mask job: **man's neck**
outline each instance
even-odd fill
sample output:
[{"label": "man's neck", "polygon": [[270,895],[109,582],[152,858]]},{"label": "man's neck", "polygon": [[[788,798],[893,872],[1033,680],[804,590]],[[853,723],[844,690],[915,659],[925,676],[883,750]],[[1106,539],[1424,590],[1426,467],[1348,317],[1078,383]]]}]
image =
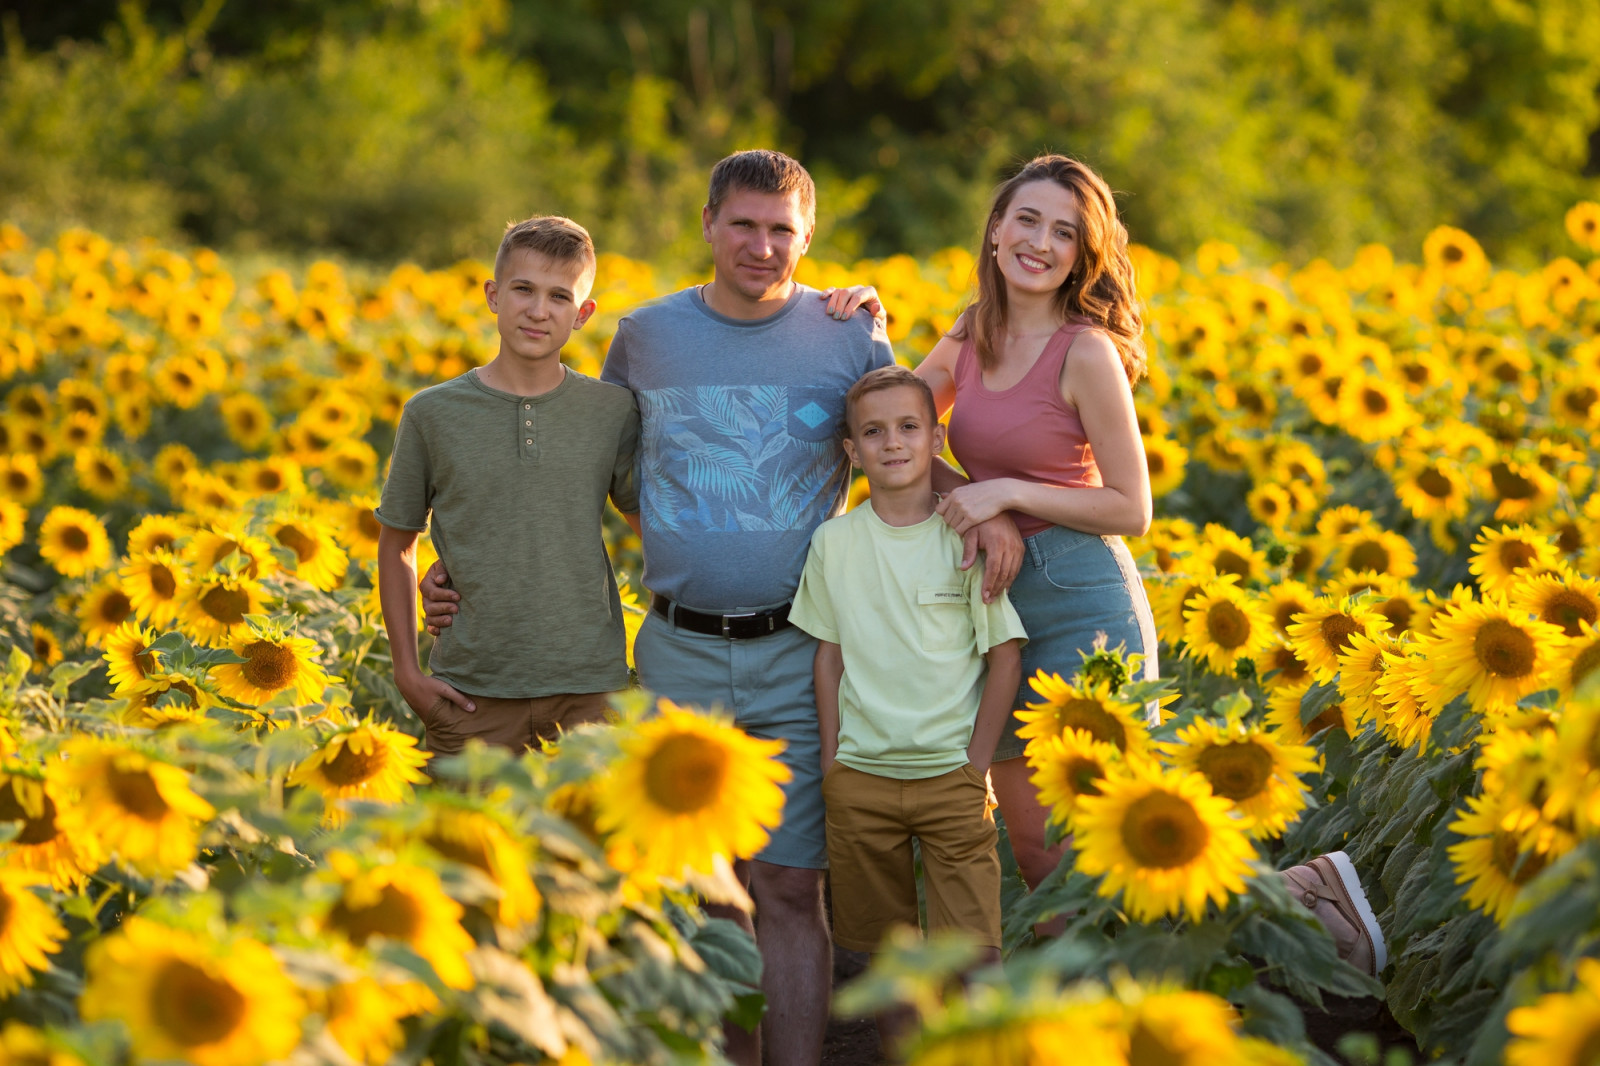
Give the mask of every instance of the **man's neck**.
[{"label": "man's neck", "polygon": [[537,396],[552,391],[564,381],[566,371],[558,355],[535,361],[518,360],[502,351],[488,364],[478,369],[479,379],[491,388],[521,396]]},{"label": "man's neck", "polygon": [[761,299],[751,299],[735,291],[731,286],[720,285],[715,280],[700,287],[700,295],[705,304],[714,311],[729,318],[751,321],[767,318],[777,313],[787,304],[795,289],[795,283],[791,280],[783,284],[781,297],[776,295]]},{"label": "man's neck", "polygon": [[884,489],[874,488],[869,498],[869,503],[877,517],[889,526],[904,527],[919,524],[933,515],[937,501],[929,480],[897,489]]}]

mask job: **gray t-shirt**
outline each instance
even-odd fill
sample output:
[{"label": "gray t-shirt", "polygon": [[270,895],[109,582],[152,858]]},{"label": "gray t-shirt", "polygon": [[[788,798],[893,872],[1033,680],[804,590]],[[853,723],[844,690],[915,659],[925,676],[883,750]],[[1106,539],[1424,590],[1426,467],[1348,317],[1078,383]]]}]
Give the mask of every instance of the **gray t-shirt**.
[{"label": "gray t-shirt", "polygon": [[619,323],[601,378],[634,390],[641,415],[639,483],[646,585],[651,591],[700,610],[727,612],[770,606],[790,600],[798,584],[813,529],[843,506],[850,467],[841,447],[845,392],[865,372],[893,363],[892,349],[885,334],[864,311],[845,323],[830,319],[814,289],[798,286],[788,302],[774,314],[756,321],[734,320],[708,308],[697,289],[688,289],[638,308]]},{"label": "gray t-shirt", "polygon": [[406,404],[397,429],[391,466],[375,516],[387,526],[417,532],[431,525],[432,540],[461,598],[460,612],[435,642],[429,664],[433,674],[470,694],[504,699],[619,690],[628,684],[624,630],[617,585],[600,532],[607,496],[626,514],[639,510],[634,476],[639,420],[630,392],[568,369],[560,386],[542,396],[522,397],[490,388],[472,371],[417,393]]}]

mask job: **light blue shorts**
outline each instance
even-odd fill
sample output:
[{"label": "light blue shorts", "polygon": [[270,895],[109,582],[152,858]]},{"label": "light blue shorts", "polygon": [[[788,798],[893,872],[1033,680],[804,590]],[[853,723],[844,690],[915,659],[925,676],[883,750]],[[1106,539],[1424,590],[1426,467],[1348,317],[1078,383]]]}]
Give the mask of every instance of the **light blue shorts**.
[{"label": "light blue shorts", "polygon": [[636,637],[634,655],[640,683],[656,695],[704,709],[719,708],[732,714],[735,724],[754,737],[785,740],[787,746],[779,757],[794,775],[785,786],[784,818],[757,859],[777,865],[811,869],[827,868],[824,806],[821,789],[820,740],[814,692],[813,665],[817,641],[795,626],[751,640],[734,640],[680,630],[651,610]]},{"label": "light blue shorts", "polygon": [[[1055,525],[1024,540],[1024,561],[1009,595],[1029,637],[1021,652],[1022,680],[1016,699],[1015,710],[1041,699],[1027,682],[1041,669],[1069,680],[1082,668],[1082,653],[1091,653],[1098,635],[1104,633],[1109,651],[1123,644],[1128,653],[1144,653],[1144,677],[1158,678],[1157,641],[1153,617],[1136,564],[1120,537],[1094,535]],[[993,758],[996,762],[1022,756],[1027,741],[1016,734],[1021,722],[1010,716]]]}]

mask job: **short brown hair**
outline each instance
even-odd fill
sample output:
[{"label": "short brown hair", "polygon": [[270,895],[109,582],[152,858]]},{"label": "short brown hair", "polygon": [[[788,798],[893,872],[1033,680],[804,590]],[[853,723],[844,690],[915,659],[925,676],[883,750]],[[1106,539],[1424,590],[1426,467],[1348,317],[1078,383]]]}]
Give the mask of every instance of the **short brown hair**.
[{"label": "short brown hair", "polygon": [[769,194],[784,194],[798,191],[800,208],[808,226],[815,226],[815,184],[804,166],[790,156],[772,150],[756,149],[735,153],[716,163],[711,173],[707,205],[714,219],[724,199],[733,191],[746,190]]},{"label": "short brown hair", "polygon": [[909,387],[918,391],[923,399],[931,422],[938,422],[938,415],[935,400],[931,387],[920,377],[906,367],[896,364],[870,371],[857,380],[848,391],[845,398],[845,416],[847,433],[854,433],[852,419],[854,408],[860,398],[870,393],[901,387]]},{"label": "short brown hair", "polygon": [[592,282],[596,267],[596,254],[592,240],[586,229],[569,218],[551,215],[532,217],[519,222],[508,223],[495,258],[494,275],[497,280],[501,277],[506,259],[513,251],[526,250],[537,252],[559,261],[580,263],[585,276]]}]

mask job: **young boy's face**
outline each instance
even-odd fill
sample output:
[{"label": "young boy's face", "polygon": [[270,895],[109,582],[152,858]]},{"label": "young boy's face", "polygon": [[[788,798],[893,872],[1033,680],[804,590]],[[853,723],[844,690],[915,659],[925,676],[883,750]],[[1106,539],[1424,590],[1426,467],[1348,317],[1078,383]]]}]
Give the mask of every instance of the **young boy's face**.
[{"label": "young boy's face", "polygon": [[873,491],[909,488],[921,483],[931,492],[931,467],[933,458],[944,448],[945,427],[935,419],[921,390],[908,386],[898,386],[866,393],[858,398],[849,414],[851,429],[844,447],[851,461],[862,468]]},{"label": "young boy's face", "polygon": [[518,249],[506,256],[501,276],[485,282],[485,293],[490,309],[496,313],[502,351],[524,359],[535,360],[557,356],[574,329],[581,327],[595,311],[595,302],[587,298],[592,279],[579,261],[556,259],[534,250]]}]

